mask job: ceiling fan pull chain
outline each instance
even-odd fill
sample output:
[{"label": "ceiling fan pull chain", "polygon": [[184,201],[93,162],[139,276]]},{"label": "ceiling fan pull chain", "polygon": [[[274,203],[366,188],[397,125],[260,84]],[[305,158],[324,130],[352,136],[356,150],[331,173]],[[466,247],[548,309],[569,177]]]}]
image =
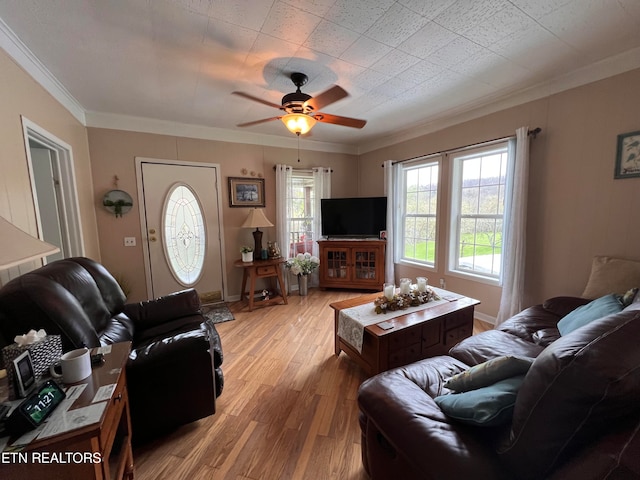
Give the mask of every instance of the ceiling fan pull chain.
[{"label": "ceiling fan pull chain", "polygon": [[300,162],[300,133],[297,133],[298,147],[298,162]]}]

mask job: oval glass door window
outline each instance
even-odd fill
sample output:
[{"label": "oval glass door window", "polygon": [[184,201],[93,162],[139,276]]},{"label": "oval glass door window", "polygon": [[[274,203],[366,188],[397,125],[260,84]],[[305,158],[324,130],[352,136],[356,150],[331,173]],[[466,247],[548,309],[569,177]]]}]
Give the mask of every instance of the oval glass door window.
[{"label": "oval glass door window", "polygon": [[193,190],[186,184],[179,183],[172,186],[167,195],[163,212],[164,248],[170,270],[177,281],[187,287],[192,286],[199,280],[203,270],[206,246],[206,237],[203,213],[199,202]]}]

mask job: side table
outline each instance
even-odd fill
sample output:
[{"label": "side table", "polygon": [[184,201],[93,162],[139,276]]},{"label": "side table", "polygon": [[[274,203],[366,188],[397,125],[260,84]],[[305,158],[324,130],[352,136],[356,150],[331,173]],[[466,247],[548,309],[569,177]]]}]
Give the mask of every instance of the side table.
[{"label": "side table", "polygon": [[[67,398],[57,409],[66,408],[68,410],[54,411],[49,419],[38,429],[38,437],[30,441],[22,448],[16,449],[10,446],[16,440],[22,442],[26,435],[19,439],[9,438],[9,444],[0,454],[4,460],[0,465],[0,476],[4,479],[102,479],[133,479],[134,473],[131,439],[131,426],[125,369],[131,346],[131,342],[123,342],[100,348],[106,350],[104,363],[93,367],[91,376],[67,387]],[[91,354],[95,353],[99,349],[93,348]]]},{"label": "side table", "polygon": [[[282,271],[282,266],[285,262],[285,258],[281,257],[280,258],[264,260],[255,260],[251,262],[242,262],[242,260],[238,260],[234,262],[234,267],[243,268],[243,277],[241,291],[241,300],[243,300],[248,296],[249,311],[252,311],[254,307],[261,307],[273,305],[281,303],[288,304]],[[257,278],[276,278],[276,286],[279,290],[279,294],[269,299],[258,302],[254,302],[255,286]],[[247,278],[249,281],[249,288],[248,292],[246,291],[247,283]]]}]

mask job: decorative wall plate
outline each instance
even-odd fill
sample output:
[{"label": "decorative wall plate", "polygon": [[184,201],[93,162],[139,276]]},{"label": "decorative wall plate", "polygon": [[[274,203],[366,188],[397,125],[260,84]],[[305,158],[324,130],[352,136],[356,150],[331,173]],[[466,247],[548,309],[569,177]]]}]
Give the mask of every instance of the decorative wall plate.
[{"label": "decorative wall plate", "polygon": [[121,190],[112,190],[107,192],[103,198],[103,205],[109,212],[114,213],[116,217],[121,217],[123,213],[128,213],[131,209],[133,205],[132,197],[126,192]]}]

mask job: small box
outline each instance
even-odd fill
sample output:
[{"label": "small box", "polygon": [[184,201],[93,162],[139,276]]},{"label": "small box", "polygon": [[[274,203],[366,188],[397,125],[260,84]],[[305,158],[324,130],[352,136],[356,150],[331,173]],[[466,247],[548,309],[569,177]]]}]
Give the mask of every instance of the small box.
[{"label": "small box", "polygon": [[20,346],[16,343],[7,346],[2,349],[2,354],[3,362],[6,368],[9,387],[9,395],[10,399],[16,399],[15,382],[15,378],[13,364],[13,360],[27,350],[29,351],[32,360],[36,382],[40,382],[43,376],[49,375],[49,366],[58,361],[62,354],[61,335],[48,335],[43,339],[30,345]]}]

